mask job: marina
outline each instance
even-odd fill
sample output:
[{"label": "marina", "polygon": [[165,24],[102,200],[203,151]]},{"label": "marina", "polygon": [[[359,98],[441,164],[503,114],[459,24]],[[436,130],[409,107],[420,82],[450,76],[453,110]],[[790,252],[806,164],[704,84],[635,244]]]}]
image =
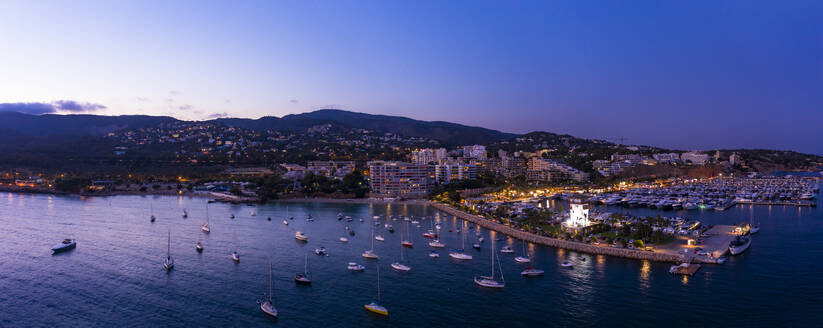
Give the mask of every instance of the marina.
[{"label": "marina", "polygon": [[[4,282],[18,285],[0,298],[3,303],[14,297],[21,305],[0,312],[0,326],[21,326],[20,318],[30,318],[26,325],[46,325],[58,321],[79,324],[119,325],[136,319],[149,325],[162,325],[171,317],[186,325],[255,326],[274,324],[288,326],[329,326],[321,317],[334,315],[339,327],[360,326],[477,325],[493,322],[515,327],[540,325],[541,320],[521,317],[549,315],[558,326],[584,323],[609,325],[605,319],[594,319],[576,309],[591,308],[612,318],[658,325],[667,321],[650,319],[654,314],[620,310],[648,305],[658,299],[680,298],[688,311],[707,315],[707,325],[731,324],[731,318],[708,315],[706,307],[723,307],[731,311],[780,311],[773,320],[735,319],[735,323],[783,324],[811,319],[782,295],[815,293],[790,277],[810,276],[822,269],[816,261],[788,268],[777,263],[815,257],[814,252],[798,243],[823,232],[823,217],[813,208],[737,206],[726,211],[704,211],[698,219],[708,225],[727,226],[756,217],[762,228],[749,251],[729,258],[725,265],[705,265],[692,276],[672,276],[669,271],[676,261],[666,263],[593,254],[546,246],[503,235],[471,221],[466,223],[430,205],[317,203],[278,203],[254,206],[257,217],[249,216],[249,205],[210,204],[212,233],[200,232],[200,222],[205,221],[205,199],[178,197],[154,197],[155,224],[148,223],[140,196],[89,198],[38,195],[4,194],[0,229],[10,242],[3,254],[8,261],[0,269]],[[449,257],[433,258],[424,233],[440,224],[439,240],[450,247],[459,247],[466,232],[473,237],[478,232],[486,241],[481,249],[466,248],[473,261],[452,261]],[[755,295],[766,292],[763,286],[780,289],[783,293],[737,306],[740,297],[730,291],[732,283],[749,285],[748,293]],[[57,236],[75,239],[80,247],[53,256],[48,242]],[[386,232],[385,224],[391,222],[397,227],[405,216],[421,222],[421,228],[410,225],[408,234]],[[360,254],[372,247],[372,229],[386,238],[373,246],[379,260],[363,259]],[[499,282],[505,276],[505,288],[478,287],[474,277],[492,277]],[[370,315],[363,307],[373,301],[391,313],[388,317]],[[296,271],[311,274],[311,287],[299,288],[294,281]],[[114,317],[96,305],[110,303],[114,297],[122,315]],[[289,226],[265,218],[287,219],[287,209],[296,217],[314,216],[315,221],[289,220]],[[472,313],[471,319],[461,319],[445,313],[436,300],[450,303],[449,312]],[[346,244],[337,241],[346,223],[357,233]],[[495,303],[522,304],[517,314],[498,311]],[[401,258],[414,269],[406,273],[392,270],[390,264]],[[683,305],[661,305],[652,312],[684,311]],[[162,264],[168,253],[174,260],[174,269],[165,274]],[[366,220],[347,223],[336,219],[337,212]],[[244,260],[235,264],[226,256],[237,248]],[[54,292],[56,299],[71,300],[71,306],[39,296]],[[272,284],[274,297],[255,303]],[[377,266],[380,270],[381,299],[376,301]],[[637,215],[650,215],[652,208],[627,209]],[[329,256],[306,255],[325,245]],[[404,238],[421,245],[413,249],[400,246]],[[44,305],[54,309],[44,315],[32,316]],[[296,230],[309,237],[305,243],[294,238]],[[516,262],[515,257],[528,254],[528,265]],[[188,208],[189,220],[180,218],[181,208]],[[205,248],[200,254],[193,247],[199,240]],[[513,249],[513,255],[499,252],[504,245]],[[276,310],[278,320],[271,319],[266,309]],[[711,239],[705,240],[703,248],[716,247]],[[492,263],[492,241],[497,249]],[[311,308],[323,308],[323,316]],[[271,258],[272,282],[268,279]]]}]

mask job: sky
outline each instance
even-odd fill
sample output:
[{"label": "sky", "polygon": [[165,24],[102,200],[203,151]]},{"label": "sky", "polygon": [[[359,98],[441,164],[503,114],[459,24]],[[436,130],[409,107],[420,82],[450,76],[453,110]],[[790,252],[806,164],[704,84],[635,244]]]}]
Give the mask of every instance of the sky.
[{"label": "sky", "polygon": [[181,119],[280,116],[327,108],[454,122],[516,133],[547,131],[578,136],[682,149],[741,148],[773,148],[823,154],[823,1],[433,1],[14,1],[0,1],[0,110],[16,110],[34,113],[70,113],[170,115]]}]

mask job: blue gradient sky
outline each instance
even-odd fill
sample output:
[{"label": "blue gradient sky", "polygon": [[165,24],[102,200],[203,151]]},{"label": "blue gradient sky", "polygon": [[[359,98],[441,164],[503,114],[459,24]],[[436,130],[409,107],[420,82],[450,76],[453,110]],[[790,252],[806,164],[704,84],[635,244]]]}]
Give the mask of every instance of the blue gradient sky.
[{"label": "blue gradient sky", "polygon": [[722,147],[765,147],[823,153],[823,1],[565,1],[513,2],[453,1],[94,1],[3,1],[0,10],[0,103],[73,101],[106,106],[95,113],[110,115],[140,113],[196,119],[225,115],[240,117],[279,116],[327,107],[432,120],[444,120],[514,132],[541,130],[594,138],[627,137],[627,142],[690,149]]}]

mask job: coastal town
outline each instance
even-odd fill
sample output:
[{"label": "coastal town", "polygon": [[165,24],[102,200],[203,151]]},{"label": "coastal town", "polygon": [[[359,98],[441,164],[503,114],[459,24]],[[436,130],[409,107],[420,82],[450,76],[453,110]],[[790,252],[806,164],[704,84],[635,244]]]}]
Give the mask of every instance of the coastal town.
[{"label": "coastal town", "polygon": [[[422,200],[449,214],[529,242],[597,254],[678,263],[724,263],[734,237],[759,230],[756,222],[745,222],[732,226],[710,226],[689,218],[689,211],[722,211],[736,205],[816,206],[819,177],[763,174],[747,163],[745,157],[737,152],[674,152],[661,149],[559,137],[548,140],[544,134],[486,145],[422,148],[438,141],[326,125],[314,126],[301,133],[277,131],[260,132],[213,123],[180,122],[149,128],[109,133],[107,137],[116,142],[111,154],[128,162],[130,157],[150,149],[168,152],[169,164],[225,163],[229,166],[214,174],[197,176],[159,177],[109,175],[95,179],[65,179],[65,175],[45,177],[26,170],[10,170],[1,174],[0,182],[5,190],[56,193],[79,193],[86,196],[124,194],[194,195],[232,203],[255,203],[279,199],[332,198],[351,201],[358,199],[383,202]],[[648,208],[673,211],[674,216],[636,217],[611,210],[615,206]],[[294,150],[312,148],[311,157]],[[274,162],[267,166],[242,165],[262,162]],[[588,161],[568,161],[569,156]],[[295,162],[299,158],[316,159]]]}]

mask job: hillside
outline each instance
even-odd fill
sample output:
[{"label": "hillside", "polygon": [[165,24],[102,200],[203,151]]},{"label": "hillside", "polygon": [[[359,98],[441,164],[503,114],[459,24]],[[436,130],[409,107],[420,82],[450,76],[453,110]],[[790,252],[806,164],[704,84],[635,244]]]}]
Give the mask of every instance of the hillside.
[{"label": "hillside", "polygon": [[423,121],[397,116],[377,115],[330,109],[325,109],[307,113],[287,115],[281,118],[273,117],[263,117],[257,120],[249,119],[223,118],[214,120],[228,125],[257,130],[304,131],[313,126],[325,124],[340,125],[344,127],[365,129],[383,133],[391,133],[409,137],[423,137],[436,140],[443,145],[487,144],[516,137],[517,135],[479,127],[472,127],[454,123],[438,121]]}]

